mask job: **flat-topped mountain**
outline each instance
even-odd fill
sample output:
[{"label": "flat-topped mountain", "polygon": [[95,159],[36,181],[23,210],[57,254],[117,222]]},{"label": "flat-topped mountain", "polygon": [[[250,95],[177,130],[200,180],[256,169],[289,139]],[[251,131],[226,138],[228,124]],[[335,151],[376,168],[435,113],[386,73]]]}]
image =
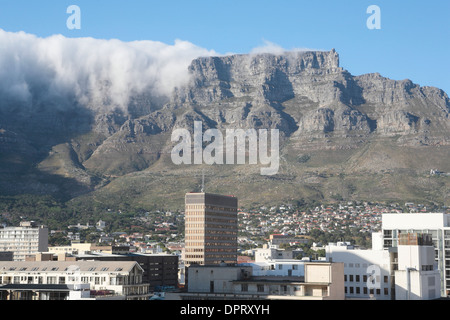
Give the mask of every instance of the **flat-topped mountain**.
[{"label": "flat-topped mountain", "polygon": [[[334,49],[330,51],[295,51],[282,54],[257,54],[204,57],[193,60],[189,68],[189,82],[174,89],[173,95],[162,97],[146,93],[133,97],[126,108],[106,111],[99,104],[74,102],[71,108],[61,108],[41,101],[36,90],[36,107],[28,111],[11,105],[0,109],[0,189],[2,194],[45,193],[64,195],[68,198],[87,197],[106,204],[124,201],[141,206],[182,206],[184,193],[199,188],[203,168],[206,173],[207,186],[211,192],[232,193],[240,198],[242,204],[274,203],[294,201],[301,199],[341,199],[448,202],[449,178],[445,176],[429,178],[431,168],[450,173],[450,98],[439,88],[423,87],[408,80],[391,80],[377,73],[355,76],[340,66],[338,53]],[[279,129],[281,137],[279,174],[267,177],[261,176],[257,165],[175,166],[170,158],[172,131],[177,128],[193,129],[194,121],[202,121],[204,128]]]}]

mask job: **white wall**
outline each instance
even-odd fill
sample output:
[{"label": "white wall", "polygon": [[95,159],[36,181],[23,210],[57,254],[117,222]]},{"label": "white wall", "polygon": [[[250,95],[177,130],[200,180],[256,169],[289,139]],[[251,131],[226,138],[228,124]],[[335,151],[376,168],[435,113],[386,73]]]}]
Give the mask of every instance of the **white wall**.
[{"label": "white wall", "polygon": [[400,213],[396,214],[382,214],[382,229],[416,229],[420,230],[427,229],[433,229],[442,228],[447,226],[447,216],[443,213]]},{"label": "white wall", "polygon": [[[333,262],[340,262],[344,263],[344,272],[347,277],[345,285],[348,289],[347,294],[347,298],[362,299],[368,299],[371,289],[380,289],[380,294],[375,296],[379,300],[391,300],[391,266],[390,261],[391,259],[389,250],[371,250],[349,249],[345,246],[338,246],[332,245],[326,247],[327,259],[331,258]],[[385,282],[385,276],[389,277],[387,282]],[[367,282],[364,281],[364,276],[367,276]],[[388,294],[385,294],[385,288],[388,289]],[[367,287],[367,294],[363,292]],[[353,293],[351,293],[350,288],[353,288]],[[374,282],[371,281],[373,275]],[[359,281],[356,279],[359,275]],[[356,292],[359,287],[359,293]],[[353,281],[350,280],[352,276]]]},{"label": "white wall", "polygon": [[[440,271],[435,267],[434,252],[434,247],[430,246],[400,245],[398,248],[398,269],[395,273],[395,278],[396,300],[430,300],[440,298]],[[428,271],[423,271],[423,266],[430,266],[434,266],[434,270]],[[408,272],[408,268],[414,269]]]},{"label": "white wall", "polygon": [[[396,300],[431,300],[440,298],[440,276],[438,270],[425,272],[417,271],[410,271],[408,276],[408,272],[405,270],[399,270],[395,272],[395,282]],[[408,283],[408,278],[409,276],[409,286]]]}]

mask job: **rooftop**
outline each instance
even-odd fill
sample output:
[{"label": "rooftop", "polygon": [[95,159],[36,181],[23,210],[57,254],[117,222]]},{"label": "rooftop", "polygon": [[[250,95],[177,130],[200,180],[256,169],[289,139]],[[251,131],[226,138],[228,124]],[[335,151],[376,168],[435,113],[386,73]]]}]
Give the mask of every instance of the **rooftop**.
[{"label": "rooftop", "polygon": [[73,271],[99,271],[118,272],[122,271],[129,272],[138,263],[134,261],[0,261],[0,272],[10,271],[21,272],[40,272],[44,271],[48,272],[66,271],[72,270]]}]

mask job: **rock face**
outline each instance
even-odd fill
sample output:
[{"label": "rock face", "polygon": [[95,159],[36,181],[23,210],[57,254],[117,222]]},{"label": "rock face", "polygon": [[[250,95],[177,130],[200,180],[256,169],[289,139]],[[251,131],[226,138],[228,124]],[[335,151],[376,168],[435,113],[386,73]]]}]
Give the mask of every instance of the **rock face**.
[{"label": "rock face", "polygon": [[[449,144],[449,116],[450,104],[448,96],[441,90],[435,88],[421,87],[408,80],[396,81],[381,77],[379,74],[369,74],[355,77],[340,67],[338,54],[333,50],[329,52],[289,52],[280,56],[267,54],[204,58],[193,61],[191,66],[192,80],[189,86],[179,90],[167,108],[193,110],[219,127],[230,126],[258,128],[276,128],[281,130],[285,136],[308,139],[332,135],[336,137],[363,136],[367,138],[374,136],[380,137],[398,135],[407,136],[411,143],[417,143],[417,137],[421,136],[423,142],[445,145]],[[183,115],[176,121],[183,121]]]},{"label": "rock face", "polygon": [[[44,107],[34,114],[0,113],[0,150],[4,168],[19,163],[39,169],[39,164],[45,163],[45,174],[64,175],[79,182],[89,181],[88,191],[104,186],[106,179],[144,170],[156,165],[169,167],[165,157],[171,145],[170,134],[174,128],[192,129],[194,121],[202,121],[205,128],[230,128],[279,129],[282,137],[282,148],[295,158],[312,150],[358,149],[369,143],[386,139],[400,147],[440,147],[447,155],[450,142],[450,101],[448,95],[440,89],[416,85],[409,80],[397,81],[385,78],[378,74],[353,75],[339,66],[339,56],[334,49],[328,52],[287,52],[283,55],[263,54],[197,58],[189,67],[191,78],[187,85],[176,89],[172,96],[165,98],[138,97],[131,102],[128,111],[97,113],[88,107],[74,106],[73,110],[63,112]],[[53,150],[70,150],[70,156],[57,157]],[[11,179],[0,184],[0,189],[7,190]],[[21,178],[29,179],[25,170]],[[88,175],[95,175],[97,179],[87,179]],[[101,181],[98,186],[93,186],[93,181]],[[69,167],[77,170],[61,170]],[[60,144],[67,147],[54,148]]]}]

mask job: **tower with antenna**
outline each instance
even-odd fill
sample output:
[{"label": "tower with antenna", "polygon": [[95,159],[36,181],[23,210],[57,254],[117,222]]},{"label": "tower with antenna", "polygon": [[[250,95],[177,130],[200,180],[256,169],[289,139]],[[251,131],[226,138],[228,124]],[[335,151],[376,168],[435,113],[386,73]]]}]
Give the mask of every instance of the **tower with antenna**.
[{"label": "tower with antenna", "polygon": [[[237,239],[238,233],[238,199],[233,196],[228,196],[216,194],[206,193],[205,186],[205,171],[202,169],[202,179],[200,192],[189,192],[185,196],[185,266],[187,267],[192,264],[207,265],[213,264],[214,265],[224,263],[233,265],[237,263],[238,245]],[[215,239],[211,242],[207,239]]]}]

